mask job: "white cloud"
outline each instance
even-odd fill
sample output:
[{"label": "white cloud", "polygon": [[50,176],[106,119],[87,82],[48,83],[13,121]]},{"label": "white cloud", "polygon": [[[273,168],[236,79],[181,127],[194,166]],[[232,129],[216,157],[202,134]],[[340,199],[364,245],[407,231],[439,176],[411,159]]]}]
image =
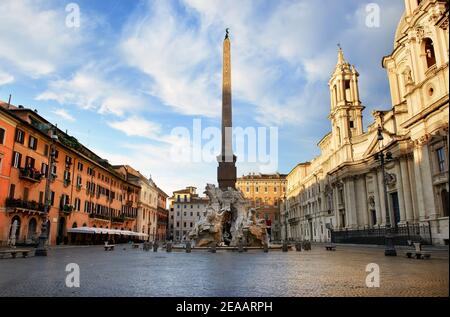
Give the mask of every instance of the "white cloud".
[{"label": "white cloud", "polygon": [[95,110],[102,114],[112,114],[121,116],[130,111],[136,111],[144,107],[145,101],[141,95],[135,90],[129,90],[125,88],[121,82],[116,82],[111,79],[107,80],[101,70],[95,67],[90,66],[86,66],[74,74],[72,78],[50,81],[48,89],[36,97],[36,100],[53,100],[63,105],[74,105],[84,109],[88,109]]},{"label": "white cloud", "polygon": [[53,110],[52,113],[53,113],[65,120],[73,122],[77,121],[76,120],[67,110],[61,108],[59,109]]},{"label": "white cloud", "polygon": [[0,69],[0,86],[3,85],[5,85],[13,82],[15,77],[10,74],[5,72]]},{"label": "white cloud", "polygon": [[52,73],[61,65],[65,65],[76,58],[75,52],[77,47],[82,41],[82,32],[75,28],[67,28],[65,25],[65,16],[64,5],[61,3],[59,7],[51,8],[47,1],[37,0],[24,0],[20,1],[12,0],[2,0],[0,3],[0,61],[11,65],[28,76],[36,78]]},{"label": "white cloud", "polygon": [[108,125],[113,128],[123,132],[128,136],[138,136],[147,138],[152,139],[160,139],[161,127],[159,124],[152,122],[140,117],[133,116],[121,121],[117,121],[109,122]]},{"label": "white cloud", "polygon": [[190,115],[217,116],[220,112],[220,97],[219,82],[215,79],[216,75],[208,66],[213,61],[208,43],[200,31],[188,26],[182,17],[178,17],[166,1],[148,3],[144,14],[132,17],[129,23],[125,28],[120,47],[125,59],[128,63],[151,77],[153,82],[150,88],[150,93],[158,98],[166,105],[180,113]]}]

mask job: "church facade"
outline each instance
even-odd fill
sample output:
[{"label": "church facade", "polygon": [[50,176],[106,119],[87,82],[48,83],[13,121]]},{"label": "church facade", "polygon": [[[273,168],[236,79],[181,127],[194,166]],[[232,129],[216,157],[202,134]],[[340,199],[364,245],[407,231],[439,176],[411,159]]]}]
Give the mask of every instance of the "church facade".
[{"label": "church facade", "polygon": [[396,30],[393,52],[381,60],[388,75],[392,104],[390,110],[373,112],[373,121],[364,132],[362,119],[364,107],[359,96],[358,79],[359,75],[355,67],[346,61],[343,51],[339,48],[337,64],[329,81],[331,105],[328,118],[331,123],[331,131],[319,141],[320,155],[309,162],[299,164],[287,175],[287,191],[282,210],[282,236],[292,240],[327,241],[359,243],[383,243],[386,226],[396,230],[398,243],[404,243],[408,240],[419,240],[435,244],[447,244],[449,235],[448,221],[449,207],[448,159],[449,83],[448,1],[430,0],[405,0],[405,11]]}]

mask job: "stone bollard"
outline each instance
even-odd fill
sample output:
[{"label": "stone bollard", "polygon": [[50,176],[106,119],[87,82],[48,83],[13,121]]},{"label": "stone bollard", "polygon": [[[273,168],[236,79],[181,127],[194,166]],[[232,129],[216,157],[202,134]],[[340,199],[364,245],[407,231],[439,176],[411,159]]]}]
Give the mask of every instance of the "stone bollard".
[{"label": "stone bollard", "polygon": [[216,245],[212,245],[210,248],[210,252],[212,253],[216,253]]},{"label": "stone bollard", "polygon": [[166,252],[172,252],[172,242],[167,242],[166,247]]},{"label": "stone bollard", "polygon": [[302,251],[302,246],[300,242],[298,242],[295,244],[296,250],[297,251]]},{"label": "stone bollard", "polygon": [[238,252],[241,253],[244,251],[243,245],[242,241],[239,241],[238,244]]},{"label": "stone bollard", "polygon": [[282,247],[282,251],[284,252],[288,252],[288,246],[287,242],[283,242]]},{"label": "stone bollard", "polygon": [[149,243],[150,242],[144,242],[143,246],[143,250],[148,252],[150,250]]},{"label": "stone bollard", "polygon": [[151,250],[153,247],[153,243],[154,242],[150,241],[149,240],[148,245],[149,250]]},{"label": "stone bollard", "polygon": [[186,242],[186,247],[185,245],[186,249],[186,253],[191,253],[191,244],[188,240],[188,242]]},{"label": "stone bollard", "polygon": [[269,244],[265,244],[264,243],[263,248],[264,253],[268,253],[269,250],[268,245]]},{"label": "stone bollard", "polygon": [[157,252],[158,250],[158,244],[156,241],[153,245],[153,252]]}]

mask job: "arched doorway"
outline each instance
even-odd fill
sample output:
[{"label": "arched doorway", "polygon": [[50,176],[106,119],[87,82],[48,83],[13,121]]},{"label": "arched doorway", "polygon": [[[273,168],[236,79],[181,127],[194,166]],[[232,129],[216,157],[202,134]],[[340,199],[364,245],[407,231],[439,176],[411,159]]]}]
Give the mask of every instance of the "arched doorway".
[{"label": "arched doorway", "polygon": [[16,243],[19,241],[21,225],[21,220],[19,216],[14,216],[11,220],[10,228],[9,232],[8,239],[11,239],[12,230],[12,226],[15,220],[16,222],[17,220],[16,235],[15,233]]},{"label": "arched doorway", "polygon": [[60,217],[58,223],[57,243],[57,244],[61,244],[64,240],[65,228],[66,219],[64,217]]},{"label": "arched doorway", "polygon": [[34,217],[29,220],[28,229],[27,239],[27,243],[33,243],[36,241],[37,231],[37,222],[35,218]]}]

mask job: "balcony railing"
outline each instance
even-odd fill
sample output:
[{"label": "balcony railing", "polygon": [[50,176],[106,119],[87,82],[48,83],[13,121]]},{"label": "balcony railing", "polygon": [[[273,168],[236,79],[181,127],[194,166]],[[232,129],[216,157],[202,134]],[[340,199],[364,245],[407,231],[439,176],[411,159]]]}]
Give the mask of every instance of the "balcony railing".
[{"label": "balcony railing", "polygon": [[74,209],[72,205],[66,205],[68,204],[61,206],[60,207],[60,211],[67,214],[70,214],[73,210]]},{"label": "balcony railing", "polygon": [[93,218],[105,220],[110,220],[110,216],[101,214],[90,213],[92,214],[89,214],[89,218]]},{"label": "balcony railing", "polygon": [[44,212],[45,208],[44,204],[36,202],[37,201],[27,201],[20,199],[7,198],[6,201],[6,207],[11,208],[19,208],[23,209],[36,211],[40,212]]},{"label": "balcony railing", "polygon": [[20,169],[20,178],[23,179],[33,182],[40,182],[43,176],[44,175],[36,170],[29,168],[23,168],[25,169]]}]

